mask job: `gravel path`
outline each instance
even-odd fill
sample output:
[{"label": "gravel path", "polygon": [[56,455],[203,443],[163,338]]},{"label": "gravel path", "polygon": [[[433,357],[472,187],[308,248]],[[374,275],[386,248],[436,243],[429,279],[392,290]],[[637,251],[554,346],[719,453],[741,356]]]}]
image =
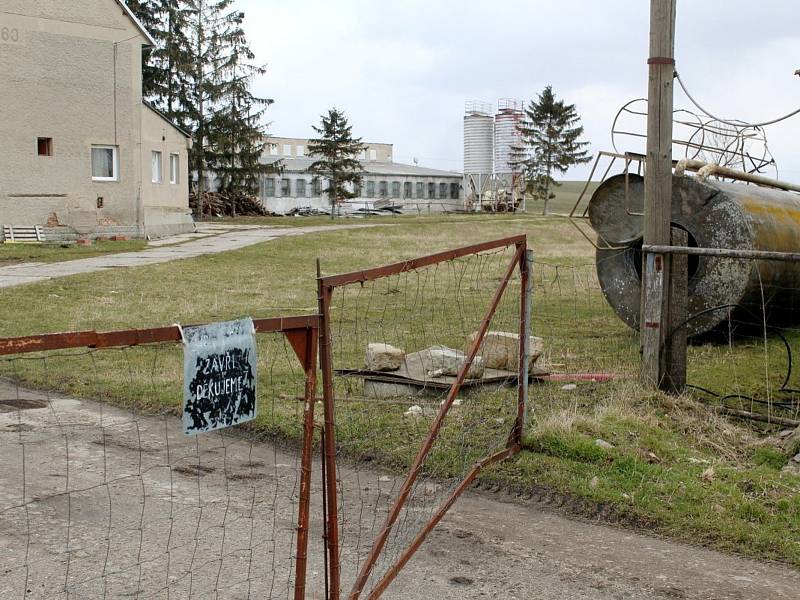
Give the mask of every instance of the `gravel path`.
[{"label": "gravel path", "polygon": [[[299,467],[296,453],[229,435],[183,436],[176,417],[144,417],[96,403],[16,389],[0,380],[0,557],[0,598],[120,598],[287,598],[291,589]],[[470,492],[457,503],[384,597],[417,600],[497,598],[512,599],[576,599],[597,600],[687,598],[708,600],[797,599],[800,588],[800,573],[781,565],[764,564],[589,522],[569,519],[539,506],[507,503],[488,493]],[[319,489],[319,466],[315,464],[308,598],[323,598]],[[377,472],[345,469],[341,469],[343,499],[378,495],[399,482]],[[352,564],[353,554],[346,548],[342,564]]]}]

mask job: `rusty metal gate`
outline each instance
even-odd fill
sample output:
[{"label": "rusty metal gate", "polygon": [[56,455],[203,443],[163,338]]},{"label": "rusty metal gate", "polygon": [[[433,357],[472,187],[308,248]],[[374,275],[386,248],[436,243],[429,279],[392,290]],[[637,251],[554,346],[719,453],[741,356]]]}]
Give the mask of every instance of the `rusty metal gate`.
[{"label": "rusty metal gate", "polygon": [[[520,451],[526,413],[530,347],[531,255],[524,236],[514,236],[359,272],[322,276],[318,265],[318,289],[321,321],[319,346],[325,416],[323,445],[329,599],[338,600],[345,589],[350,600],[378,598],[396,580],[407,563],[451,507],[482,470]],[[376,343],[385,351],[405,356],[403,366],[390,372],[361,367],[360,359]],[[488,345],[515,339],[516,348],[490,366]],[[426,358],[456,355],[458,369],[423,366]],[[412,358],[424,361],[422,370],[413,371]]]},{"label": "rusty metal gate", "polygon": [[178,597],[229,597],[306,598],[317,348],[319,320],[318,315],[253,320],[259,351],[259,408],[267,428],[281,424],[303,439],[298,452],[255,443],[252,437],[217,432],[185,437],[170,405],[180,395],[182,334],[179,326],[106,332],[87,331],[0,339],[0,447],[2,451],[0,509],[4,569],[0,576],[0,594],[3,598]]}]

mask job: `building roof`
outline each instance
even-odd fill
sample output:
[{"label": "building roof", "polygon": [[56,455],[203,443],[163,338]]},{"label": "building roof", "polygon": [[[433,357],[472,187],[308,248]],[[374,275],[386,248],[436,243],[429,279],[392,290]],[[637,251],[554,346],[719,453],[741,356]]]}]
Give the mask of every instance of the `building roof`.
[{"label": "building roof", "polygon": [[153,112],[163,120],[187,138],[191,139],[192,138],[191,134],[173,122],[162,112],[150,103],[143,99],[142,103]]},{"label": "building roof", "polygon": [[[392,162],[366,161],[361,160],[361,164],[367,174],[393,176],[417,176],[462,178],[462,174],[458,172],[433,169],[419,166]],[[305,172],[316,159],[308,157],[284,157],[267,155],[261,157],[261,162],[265,164],[272,164],[280,160],[286,172]]]},{"label": "building roof", "polygon": [[155,40],[138,19],[123,0],[116,0],[117,4],[123,9],[123,11],[147,40],[149,46],[156,46],[157,44]]}]

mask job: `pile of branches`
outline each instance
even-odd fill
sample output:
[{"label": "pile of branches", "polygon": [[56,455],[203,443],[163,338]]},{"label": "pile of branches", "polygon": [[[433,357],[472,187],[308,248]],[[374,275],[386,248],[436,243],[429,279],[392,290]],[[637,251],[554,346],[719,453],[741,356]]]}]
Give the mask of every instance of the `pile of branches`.
[{"label": "pile of branches", "polygon": [[275,216],[275,214],[265,209],[258,199],[254,196],[236,193],[204,192],[200,195],[193,191],[189,197],[189,203],[193,214],[201,218],[210,217],[255,216]]}]

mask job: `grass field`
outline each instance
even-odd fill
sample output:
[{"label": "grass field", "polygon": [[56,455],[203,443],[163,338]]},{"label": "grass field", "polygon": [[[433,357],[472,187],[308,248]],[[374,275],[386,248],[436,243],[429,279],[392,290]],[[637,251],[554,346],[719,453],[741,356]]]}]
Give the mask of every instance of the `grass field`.
[{"label": "grass field", "polygon": [[[800,478],[780,474],[787,457],[761,440],[766,432],[749,424],[722,419],[691,395],[675,398],[642,390],[635,381],[639,342],[606,305],[595,280],[591,246],[564,218],[521,215],[427,217],[374,220],[375,228],[284,238],[238,251],[136,269],[104,271],[0,291],[0,335],[9,336],[91,328],[110,329],[212,321],[247,315],[258,317],[316,312],[315,259],[320,256],[324,273],[344,272],[518,233],[526,233],[535,253],[534,333],[545,338],[544,363],[554,371],[615,372],[616,379],[608,383],[583,382],[571,390],[558,382],[531,386],[531,413],[522,454],[482,475],[483,483],[526,493],[550,494],[579,512],[617,520],[669,536],[761,558],[781,560],[800,566]],[[414,278],[399,278],[352,289],[335,300],[336,366],[357,366],[365,341],[397,341],[410,351],[437,340],[456,347],[475,326],[503,266],[502,255],[486,261],[458,264]],[[0,361],[0,374],[34,385],[151,411],[176,410],[181,399],[181,350],[173,346],[42,358],[26,361]],[[342,427],[338,433],[342,451],[401,472],[412,457],[431,414],[410,422],[405,413],[411,401],[392,405],[365,402],[359,389],[339,380]],[[488,395],[467,394],[443,446],[428,467],[437,476],[457,475],[474,456],[497,444],[507,424],[500,421],[509,407],[509,390],[494,390]],[[259,342],[268,362],[262,388],[270,386],[270,407],[262,412],[254,427],[267,434],[291,440],[299,435],[297,369],[292,371],[285,346],[271,338]],[[690,380],[721,390],[735,375],[757,392],[764,386],[763,346],[723,347],[706,344],[691,347]],[[493,327],[513,328],[515,286],[511,283],[509,299]],[[598,447],[596,439],[608,441],[613,447]],[[464,430],[476,436],[464,442]]]},{"label": "grass field", "polygon": [[0,244],[0,267],[25,262],[34,262],[47,263],[65,261],[86,258],[108,254],[141,250],[146,246],[146,242],[142,240],[133,240],[129,241],[95,241],[91,246],[65,245],[49,243],[41,244]]}]

